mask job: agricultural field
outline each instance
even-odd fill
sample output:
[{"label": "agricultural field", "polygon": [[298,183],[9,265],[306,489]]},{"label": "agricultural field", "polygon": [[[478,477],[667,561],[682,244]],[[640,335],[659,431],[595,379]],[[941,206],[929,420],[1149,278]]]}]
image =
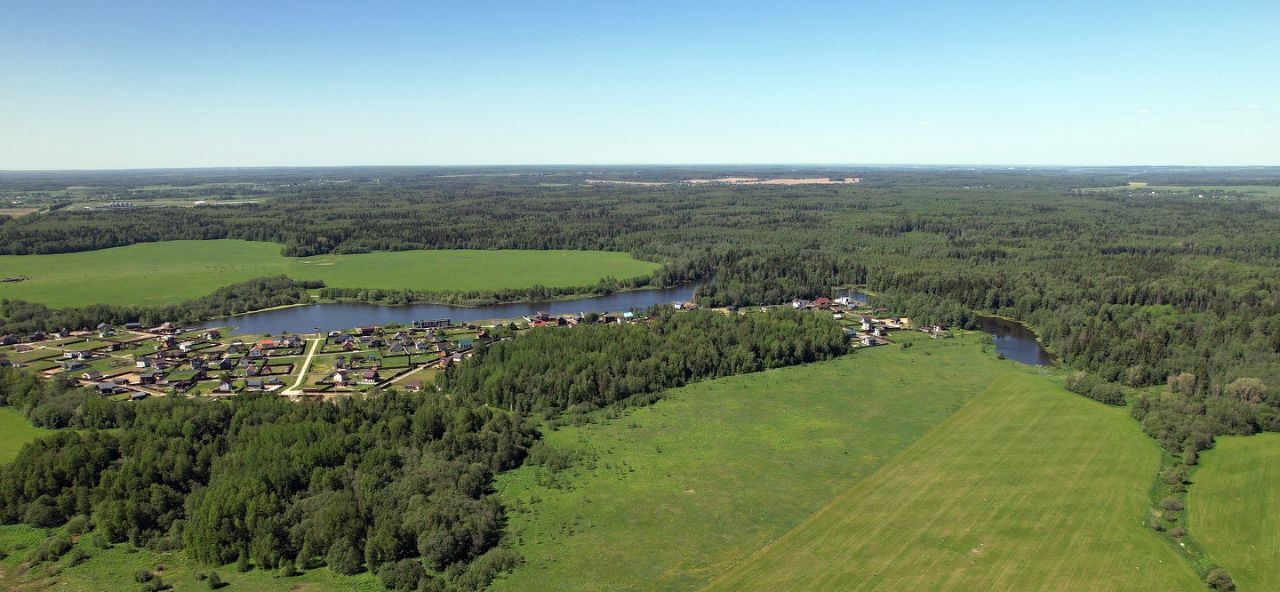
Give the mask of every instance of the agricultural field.
[{"label": "agricultural field", "polygon": [[1201,467],[1193,474],[1193,482],[1187,497],[1187,514],[1191,532],[1211,558],[1227,568],[1240,591],[1280,590],[1280,516],[1276,511],[1280,506],[1280,434],[1265,433],[1246,437],[1230,436],[1219,438],[1214,448],[1200,456]]},{"label": "agricultural field", "polygon": [[1050,381],[1024,372],[994,376],[986,390],[945,422],[866,479],[849,488],[794,529],[717,577],[707,591],[798,590],[1188,590],[1203,590],[1198,576],[1176,552],[1142,524],[1149,507],[1148,490],[1160,463],[1160,450],[1125,412],[1068,393]]},{"label": "agricultural field", "polygon": [[528,561],[494,585],[496,590],[695,590],[800,523],[895,456],[1002,375],[1035,371],[981,352],[976,335],[938,341],[903,332],[901,340],[915,342],[911,348],[879,347],[832,361],[709,381],[669,391],[663,401],[598,423],[546,432],[548,445],[580,457],[570,468],[556,471],[544,466],[527,466],[498,478],[499,496],[511,507],[510,538]]},{"label": "agricultural field", "polygon": [[207,295],[221,287],[251,278],[284,274],[298,280],[322,280],[332,287],[452,291],[514,289],[534,286],[561,287],[586,286],[606,277],[629,278],[650,274],[659,264],[636,260],[625,253],[597,251],[511,250],[424,250],[291,258],[280,256],[280,244],[234,240],[184,241],[139,244],[95,251],[42,255],[0,255],[0,267],[5,277],[26,276],[26,281],[0,283],[0,298],[23,299],[57,307],[83,306],[94,303],[152,305],[176,303]]},{"label": "agricultural field", "polygon": [[54,433],[50,430],[46,430],[34,427],[30,424],[20,411],[11,407],[0,407],[0,464],[6,463],[14,459],[22,447],[28,442],[46,434]]}]

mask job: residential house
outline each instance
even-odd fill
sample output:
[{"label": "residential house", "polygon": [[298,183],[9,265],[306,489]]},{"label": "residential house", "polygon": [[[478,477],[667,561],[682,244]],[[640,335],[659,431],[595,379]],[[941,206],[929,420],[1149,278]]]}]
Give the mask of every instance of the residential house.
[{"label": "residential house", "polygon": [[86,381],[98,381],[102,378],[102,374],[100,371],[93,370],[85,372],[81,376],[81,378]]},{"label": "residential house", "polygon": [[366,385],[374,385],[381,381],[380,375],[377,369],[369,369],[361,372],[359,383]]}]

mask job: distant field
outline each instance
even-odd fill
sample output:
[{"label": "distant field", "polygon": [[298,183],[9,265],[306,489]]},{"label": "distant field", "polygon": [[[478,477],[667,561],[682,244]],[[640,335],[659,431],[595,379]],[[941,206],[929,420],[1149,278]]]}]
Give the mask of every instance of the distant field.
[{"label": "distant field", "polygon": [[[670,391],[666,400],[606,422],[548,432],[550,445],[586,452],[592,458],[562,472],[528,466],[498,478],[503,502],[521,509],[510,513],[510,535],[528,561],[495,585],[495,590],[695,590],[798,524],[922,436],[1000,375],[1030,371],[979,352],[976,337],[948,340],[919,339],[913,348],[884,347],[828,362],[709,381]],[[1144,493],[1154,471],[1136,491]],[[1141,507],[1133,516],[1135,523],[1143,516]]]},{"label": "distant field", "polygon": [[986,391],[914,445],[769,546],[717,578],[707,591],[839,590],[945,590],[952,591],[1039,590],[1107,591],[1114,590],[1203,590],[1194,570],[1141,522],[1149,509],[1148,490],[1159,465],[1160,451],[1126,413],[1071,394],[1035,375],[1010,373],[995,378]]},{"label": "distant field", "polygon": [[1153,185],[1138,187],[1123,186],[1081,188],[1077,191],[1134,191],[1179,192],[1198,191],[1203,192],[1207,195],[1221,195],[1227,193],[1241,193],[1257,197],[1280,198],[1280,186],[1265,185],[1213,186],[1207,185],[1185,186]]},{"label": "distant field", "polygon": [[0,217],[20,217],[34,213],[39,210],[32,208],[0,208]]},{"label": "distant field", "polygon": [[649,274],[659,265],[637,260],[624,253],[595,251],[476,250],[428,250],[291,258],[280,256],[280,244],[231,240],[153,242],[89,252],[45,255],[0,256],[0,276],[29,276],[27,281],[0,284],[0,298],[26,299],[56,307],[80,306],[96,303],[149,305],[175,303],[210,294],[217,288],[255,277],[284,274],[296,279],[320,279],[334,287],[460,291],[531,287],[535,285],[565,287],[589,285],[605,277],[629,278]]},{"label": "distant field", "polygon": [[1187,511],[1191,533],[1211,557],[1229,571],[1241,591],[1280,590],[1280,512],[1280,434],[1265,433],[1246,437],[1220,437],[1212,450],[1201,455],[1201,467],[1193,475],[1194,483],[1188,492]]},{"label": "distant field", "polygon": [[52,431],[36,428],[31,425],[19,410],[9,407],[0,407],[0,464],[6,463],[14,459],[24,444]]}]

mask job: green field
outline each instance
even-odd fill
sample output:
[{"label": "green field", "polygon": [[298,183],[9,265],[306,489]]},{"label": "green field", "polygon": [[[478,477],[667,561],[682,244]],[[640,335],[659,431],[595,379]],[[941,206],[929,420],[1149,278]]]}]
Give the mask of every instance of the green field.
[{"label": "green field", "polygon": [[0,463],[6,463],[14,459],[24,444],[44,434],[52,433],[52,431],[37,428],[32,426],[19,410],[9,407],[0,407]]},{"label": "green field", "polygon": [[1214,448],[1200,457],[1201,466],[1193,475],[1194,483],[1188,492],[1187,511],[1190,531],[1209,555],[1229,571],[1240,590],[1245,592],[1280,590],[1280,489],[1280,434],[1266,433],[1245,437],[1230,436],[1218,438]]},{"label": "green field", "polygon": [[974,590],[1203,590],[1194,571],[1174,550],[1142,525],[1149,506],[1148,490],[1159,465],[1160,451],[1126,413],[1065,392],[1049,381],[1032,375],[1009,373],[994,379],[984,393],[872,476],[849,489],[795,529],[717,578],[709,590]]},{"label": "green field", "polygon": [[[89,537],[82,538],[76,545],[91,555],[87,561],[77,566],[68,566],[66,559],[27,570],[22,569],[23,558],[44,539],[43,530],[23,525],[0,525],[0,550],[8,555],[0,559],[0,590],[52,590],[70,592],[93,592],[141,589],[134,577],[140,571],[164,567],[157,574],[176,591],[208,590],[208,584],[196,579],[196,573],[209,573],[210,568],[193,564],[180,552],[160,553],[143,549],[133,549],[127,544],[116,545],[106,550],[95,549],[89,542]],[[237,573],[232,564],[214,569],[227,585],[221,589],[230,592],[242,591],[267,592],[373,592],[385,590],[373,575],[365,573],[354,576],[336,575],[326,569],[314,569],[295,577],[283,578],[271,571],[252,570],[246,573]],[[57,568],[56,576],[50,573],[50,568]]]},{"label": "green field", "polygon": [[634,259],[625,253],[596,251],[479,250],[427,250],[290,258],[280,256],[280,244],[230,240],[147,243],[88,252],[44,255],[0,256],[0,276],[28,276],[26,281],[0,284],[0,298],[23,299],[57,307],[80,306],[96,303],[152,305],[174,303],[207,295],[221,287],[251,278],[284,274],[295,279],[318,279],[333,287],[401,289],[432,291],[500,290],[509,288],[586,286],[606,277],[629,278],[650,274],[659,265]]},{"label": "green field", "polygon": [[1003,374],[1031,371],[980,352],[975,336],[950,340],[917,339],[914,348],[883,347],[829,362],[715,380],[669,391],[666,400],[603,423],[562,429],[546,434],[552,446],[579,451],[589,458],[560,473],[531,465],[499,478],[501,499],[514,506],[509,533],[527,562],[494,586],[498,590],[694,590],[795,526],[912,443]]}]

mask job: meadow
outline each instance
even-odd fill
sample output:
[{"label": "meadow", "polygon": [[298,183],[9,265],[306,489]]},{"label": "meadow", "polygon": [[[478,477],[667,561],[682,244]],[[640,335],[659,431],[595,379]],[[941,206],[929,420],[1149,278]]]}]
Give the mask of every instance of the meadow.
[{"label": "meadow", "polygon": [[1232,436],[1219,438],[1214,448],[1202,455],[1187,496],[1187,517],[1191,532],[1207,553],[1229,571],[1241,591],[1280,590],[1280,516],[1275,512],[1280,505],[1280,434],[1265,433],[1251,436]]},{"label": "meadow", "polygon": [[1160,463],[1160,451],[1124,411],[1072,395],[1048,380],[1026,373],[1007,373],[994,378],[984,392],[928,435],[768,546],[716,578],[706,591],[799,590],[1081,590],[1203,590],[1203,585],[1188,564],[1170,547],[1142,524],[1150,503],[1147,492]]},{"label": "meadow", "polygon": [[294,577],[281,577],[278,573],[256,569],[243,573],[237,572],[233,565],[211,568],[193,563],[181,551],[160,553],[123,544],[104,550],[95,548],[88,537],[80,538],[75,545],[89,554],[89,559],[77,565],[70,565],[66,557],[56,562],[31,569],[22,569],[22,561],[46,536],[44,530],[23,525],[0,525],[0,550],[4,555],[0,560],[0,588],[7,590],[23,590],[46,589],[70,592],[96,592],[104,590],[134,590],[142,588],[134,578],[140,571],[152,571],[175,590],[209,590],[208,583],[197,579],[197,574],[216,572],[227,591],[284,592],[307,590],[333,592],[373,592],[385,590],[373,575],[366,573],[353,576],[336,575],[325,568],[309,570]]},{"label": "meadow", "polygon": [[170,304],[205,296],[223,286],[257,277],[283,275],[300,280],[323,280],[330,287],[444,291],[519,289],[540,285],[548,287],[588,286],[605,277],[630,278],[649,274],[659,266],[619,252],[551,250],[421,250],[291,258],[280,255],[280,244],[237,240],[180,240],[63,254],[0,256],[0,276],[27,276],[26,281],[0,283],[0,298],[23,299],[59,308],[101,303],[148,305]]},{"label": "meadow", "polygon": [[797,525],[888,461],[987,387],[999,375],[1032,371],[980,351],[976,336],[934,341],[917,334],[900,334],[913,348],[881,347],[826,362],[708,381],[668,391],[662,401],[601,422],[547,432],[547,445],[579,458],[572,467],[557,471],[545,466],[528,466],[498,477],[499,496],[511,507],[509,537],[526,562],[494,585],[495,590],[695,590]]},{"label": "meadow", "polygon": [[52,431],[33,427],[19,410],[9,407],[0,407],[0,464],[8,462],[15,458],[22,446],[28,442]]}]

